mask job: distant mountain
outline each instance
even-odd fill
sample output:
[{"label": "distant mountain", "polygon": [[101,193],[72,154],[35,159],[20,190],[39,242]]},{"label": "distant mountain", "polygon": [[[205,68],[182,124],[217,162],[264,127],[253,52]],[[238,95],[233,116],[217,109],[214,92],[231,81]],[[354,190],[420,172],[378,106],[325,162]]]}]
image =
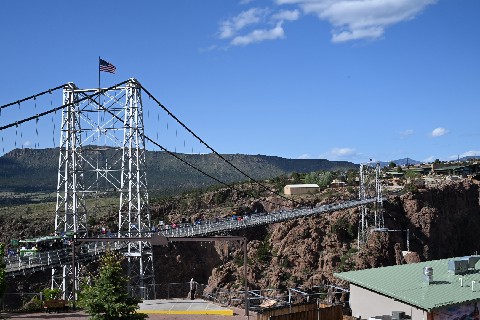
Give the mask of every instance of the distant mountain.
[{"label": "distant mountain", "polygon": [[466,156],[459,159],[461,161],[465,161],[474,160],[478,159],[476,160],[480,160],[480,155],[476,156]]},{"label": "distant mountain", "polygon": [[381,167],[385,167],[389,165],[391,163],[389,162],[393,162],[398,166],[404,166],[408,164],[413,165],[423,163],[420,161],[414,160],[410,158],[402,158],[404,159],[399,159],[386,162],[380,162]]},{"label": "distant mountain", "polygon": [[[49,149],[16,149],[0,157],[0,191],[55,191],[57,185],[59,149],[54,147]],[[304,173],[322,170],[340,170],[357,169],[358,165],[345,161],[331,161],[323,159],[289,159],[273,156],[258,155],[226,154],[224,158],[254,179],[267,179],[294,172]],[[147,179],[150,190],[179,191],[212,185],[220,184],[207,176],[195,170],[166,152],[154,151],[146,151]],[[174,154],[179,158],[218,180],[228,183],[244,181],[248,179],[214,154]],[[121,159],[121,151],[111,148],[105,148],[101,150],[87,147],[83,149],[85,157],[89,158],[90,163],[105,164],[111,159]],[[112,175],[118,174],[120,167],[120,161],[116,163],[108,163]],[[83,172],[85,180],[92,179],[98,173],[93,170]]]}]

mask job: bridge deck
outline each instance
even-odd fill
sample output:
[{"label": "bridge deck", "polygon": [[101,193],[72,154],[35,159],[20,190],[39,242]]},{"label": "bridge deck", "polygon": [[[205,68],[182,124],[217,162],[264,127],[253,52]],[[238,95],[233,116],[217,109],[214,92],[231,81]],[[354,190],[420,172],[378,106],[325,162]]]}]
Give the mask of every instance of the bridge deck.
[{"label": "bridge deck", "polygon": [[[207,236],[217,234],[224,234],[232,231],[281,222],[293,219],[346,209],[368,204],[376,201],[375,197],[370,199],[345,201],[339,204],[332,204],[311,208],[301,208],[289,210],[283,210],[266,214],[255,214],[240,220],[234,220],[230,219],[221,221],[211,222],[211,221],[193,225],[188,227],[164,230],[159,231],[167,238],[178,237],[196,237]],[[71,263],[71,249],[67,248],[68,249],[45,252],[41,252],[29,257],[11,256],[3,258],[6,264],[6,276],[13,276],[52,268]],[[117,250],[121,250],[125,248],[126,242],[115,242],[112,244],[98,242],[86,244],[76,256],[78,262],[83,262],[95,260],[106,251],[107,247]],[[153,231],[147,231],[150,235]],[[132,241],[131,237],[128,241]]]}]

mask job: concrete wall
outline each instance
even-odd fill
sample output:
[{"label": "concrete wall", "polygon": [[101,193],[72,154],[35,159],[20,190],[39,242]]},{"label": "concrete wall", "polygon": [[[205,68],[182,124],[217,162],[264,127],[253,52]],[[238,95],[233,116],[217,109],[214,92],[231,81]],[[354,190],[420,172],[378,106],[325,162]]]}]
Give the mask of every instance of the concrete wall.
[{"label": "concrete wall", "polygon": [[406,315],[411,316],[411,319],[416,320],[427,320],[427,311],[422,310],[376,293],[372,291],[350,284],[350,304],[352,311],[352,316],[358,317],[359,315],[363,319],[368,319],[371,317],[385,315],[392,315],[392,311],[403,311]]}]

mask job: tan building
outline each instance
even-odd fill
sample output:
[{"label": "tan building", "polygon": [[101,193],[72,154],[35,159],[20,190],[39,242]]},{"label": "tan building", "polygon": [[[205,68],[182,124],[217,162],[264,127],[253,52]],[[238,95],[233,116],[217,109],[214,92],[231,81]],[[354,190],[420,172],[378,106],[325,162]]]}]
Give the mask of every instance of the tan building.
[{"label": "tan building", "polygon": [[295,184],[293,185],[286,185],[284,188],[284,194],[287,195],[296,195],[312,193],[317,193],[320,191],[320,187],[316,184]]}]

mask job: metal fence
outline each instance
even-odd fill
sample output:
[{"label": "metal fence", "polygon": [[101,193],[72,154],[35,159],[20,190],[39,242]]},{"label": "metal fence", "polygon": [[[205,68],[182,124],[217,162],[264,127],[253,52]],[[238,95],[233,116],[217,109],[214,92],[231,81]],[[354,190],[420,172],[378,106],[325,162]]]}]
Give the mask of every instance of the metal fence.
[{"label": "metal fence", "polygon": [[[64,249],[42,252],[38,252],[34,255],[26,256],[12,255],[3,258],[6,266],[6,276],[13,276],[23,274],[27,272],[33,272],[71,263],[72,258],[70,246]],[[84,243],[80,249],[81,254],[76,257],[77,262],[92,261],[99,255],[103,254],[107,249],[120,250],[126,247],[125,242],[115,242],[113,243],[97,242]]]}]

